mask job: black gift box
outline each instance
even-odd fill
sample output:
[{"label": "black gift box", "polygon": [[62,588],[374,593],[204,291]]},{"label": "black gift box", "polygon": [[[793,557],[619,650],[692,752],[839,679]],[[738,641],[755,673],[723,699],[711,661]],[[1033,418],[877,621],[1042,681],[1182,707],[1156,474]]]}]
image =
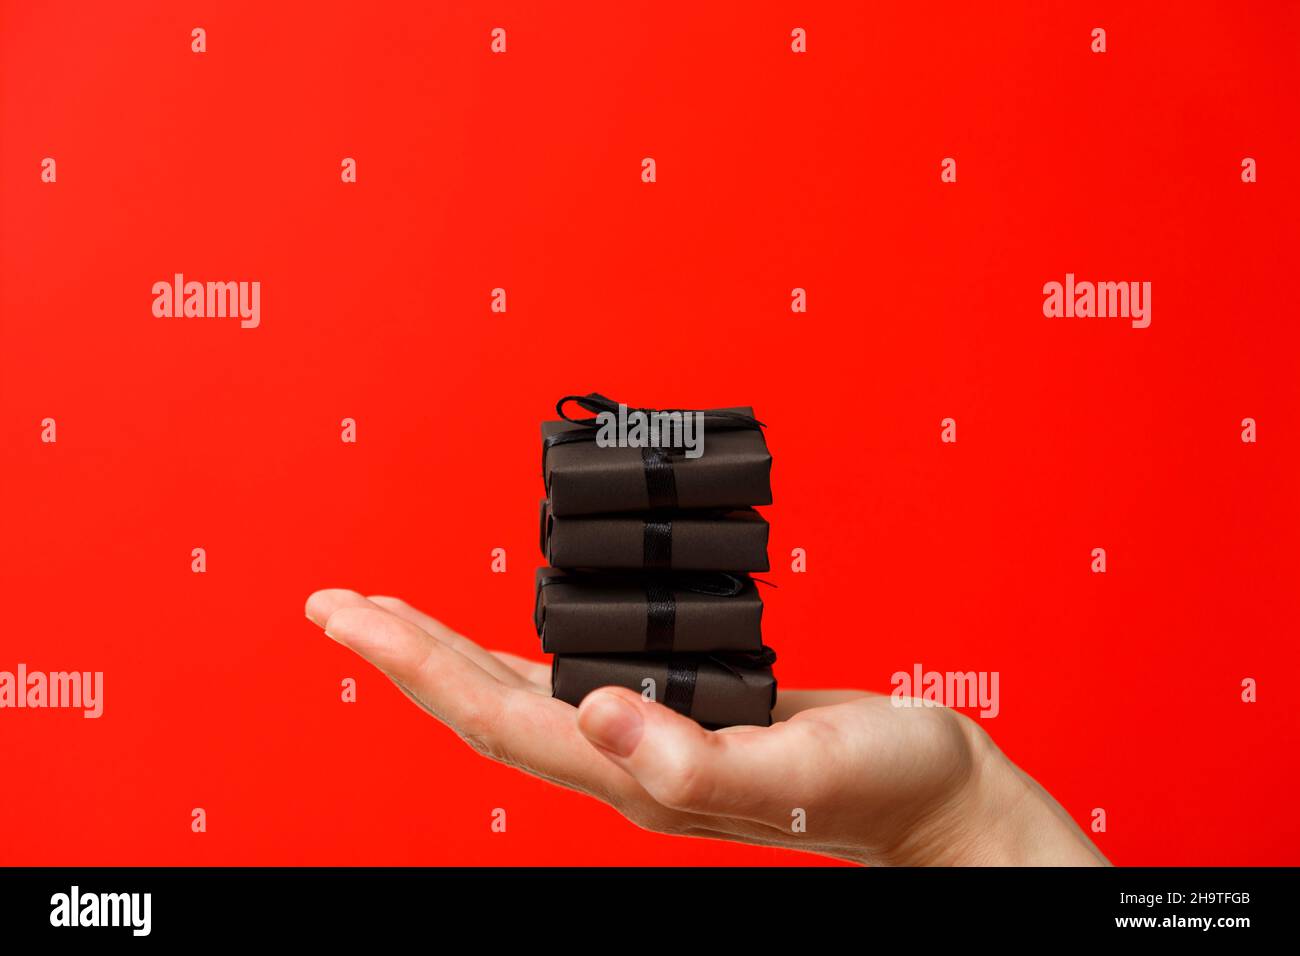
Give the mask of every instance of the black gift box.
[{"label": "black gift box", "polygon": [[553,696],[576,706],[591,692],[603,686],[622,686],[643,694],[651,693],[656,700],[712,729],[736,725],[769,726],[778,688],[771,667],[776,654],[765,647],[757,654],[725,655],[676,654],[672,655],[555,655],[552,670]]},{"label": "black gift box", "polygon": [[751,407],[739,407],[704,411],[700,457],[689,458],[681,448],[602,447],[596,443],[596,428],[564,421],[550,421],[542,423],[544,480],[553,512],[558,516],[618,512],[715,508],[731,509],[772,503],[770,476],[772,460],[760,427],[736,427],[736,421],[753,420]]},{"label": "black gift box", "polygon": [[764,571],[769,569],[767,550],[769,528],[767,522],[754,510],[673,512],[662,514],[629,514],[562,517],[553,514],[544,499],[540,511],[541,548],[551,567],[604,569]]},{"label": "black gift box", "polygon": [[603,572],[575,572],[540,567],[536,576],[535,622],[544,653],[757,652],[762,648],[761,625],[763,603],[755,582],[747,576],[713,572],[681,572],[660,574]]}]

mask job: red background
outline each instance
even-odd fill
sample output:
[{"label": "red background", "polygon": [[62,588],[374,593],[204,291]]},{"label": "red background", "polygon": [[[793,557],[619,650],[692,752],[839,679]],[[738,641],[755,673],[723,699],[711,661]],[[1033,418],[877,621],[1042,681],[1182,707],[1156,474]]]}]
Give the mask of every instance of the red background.
[{"label": "red background", "polygon": [[[530,617],[540,479],[538,426],[561,394],[594,390],[645,405],[754,405],[775,456],[768,636],[784,685],[888,687],[894,670],[998,670],[1002,713],[985,727],[1083,825],[1105,807],[1100,847],[1117,864],[1300,864],[1296,816],[1297,420],[1296,248],[1300,9],[1292,4],[1001,4],[988,8],[844,3],[59,4],[0,5],[0,385],[4,496],[2,669],[105,671],[105,715],[8,709],[0,714],[0,864],[744,864],[817,862],[801,854],[646,834],[595,802],[483,761],[302,616],[306,594],[325,585],[400,595],[487,644],[539,657]],[[262,324],[152,317],[150,285],[179,271],[194,279],[262,281]],[[1083,279],[1152,281],[1152,322],[1043,318],[1041,286],[1070,270]],[[488,52],[493,26],[508,29],[508,54]],[[509,573],[489,573],[491,548],[507,548]],[[808,573],[790,574],[790,548],[807,548]],[[1090,573],[1091,548],[1107,548],[1109,573]],[[357,158],[359,183],[340,183],[342,157]],[[340,703],[340,680],[357,678],[359,703]],[[1092,27],[1108,29],[1108,53],[1089,52]],[[958,159],[958,183],[939,182],[942,157]],[[494,286],[507,288],[508,314],[488,311]],[[1259,183],[1240,182],[1242,157],[1259,161]],[[793,287],[808,289],[808,314],[789,311]],[[341,418],[358,420],[358,444],[340,442]],[[808,30],[808,54],[790,53],[793,27]],[[1259,681],[1259,703],[1240,702],[1243,677]],[[42,157],[57,158],[58,183],[40,182]],[[191,573],[191,548],[207,548],[208,573]],[[658,183],[640,182],[642,157],[658,160]],[[945,416],[958,421],[957,445],[938,441]],[[43,417],[57,419],[58,444],[40,443]],[[207,29],[208,53],[190,52],[192,27]],[[191,833],[191,808],[207,809],[208,833]],[[1259,421],[1258,444],[1239,440],[1245,416]],[[508,810],[508,832],[489,831],[494,807]]]}]

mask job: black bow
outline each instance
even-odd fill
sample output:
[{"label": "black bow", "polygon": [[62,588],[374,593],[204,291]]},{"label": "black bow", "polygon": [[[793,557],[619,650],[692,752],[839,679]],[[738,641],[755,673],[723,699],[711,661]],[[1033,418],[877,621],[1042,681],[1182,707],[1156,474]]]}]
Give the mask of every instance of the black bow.
[{"label": "black bow", "polygon": [[[720,409],[657,409],[626,406],[627,413],[640,412],[648,416],[654,414],[704,414],[706,427],[750,428],[755,429],[765,427],[764,423],[749,415]],[[585,410],[597,416],[601,413],[618,414],[620,403],[598,393],[593,392],[585,396],[568,395],[562,398],[556,405],[557,414],[563,419],[573,424],[594,428],[599,426],[598,418],[576,419],[566,413],[565,406],[570,402],[575,402]]]},{"label": "black bow", "polygon": [[[550,435],[543,441],[543,477],[545,472],[546,455],[552,446],[581,441],[594,441],[600,423],[597,417],[600,413],[618,414],[620,403],[594,392],[584,396],[566,395],[556,403],[556,412],[564,421],[583,427]],[[720,409],[657,409],[626,406],[627,414],[639,412],[649,416],[655,414],[703,414],[703,426],[708,429],[724,429],[729,430],[766,428],[765,424],[751,415]],[[594,416],[590,418],[573,418],[566,412],[565,406],[571,402],[575,403]]]}]

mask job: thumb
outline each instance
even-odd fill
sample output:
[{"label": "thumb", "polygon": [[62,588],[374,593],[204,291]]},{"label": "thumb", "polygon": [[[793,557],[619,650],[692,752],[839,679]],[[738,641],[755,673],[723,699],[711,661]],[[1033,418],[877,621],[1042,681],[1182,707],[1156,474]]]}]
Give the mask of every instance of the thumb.
[{"label": "thumb", "polygon": [[606,687],[590,693],[581,703],[578,714],[578,729],[605,757],[631,775],[657,802],[671,809],[697,813],[742,817],[766,822],[789,819],[793,794],[789,793],[791,764],[799,755],[784,727],[762,728],[746,733],[709,733],[697,723],[624,687]]}]

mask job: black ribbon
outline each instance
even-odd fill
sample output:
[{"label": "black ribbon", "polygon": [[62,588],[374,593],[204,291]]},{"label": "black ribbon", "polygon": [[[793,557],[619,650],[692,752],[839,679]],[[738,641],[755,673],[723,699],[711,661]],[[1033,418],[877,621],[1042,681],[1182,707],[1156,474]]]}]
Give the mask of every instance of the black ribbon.
[{"label": "black ribbon", "polygon": [[[543,441],[542,472],[545,478],[547,453],[553,446],[582,441],[594,441],[600,426],[598,417],[602,412],[618,416],[620,403],[594,392],[585,396],[567,395],[556,404],[557,414],[565,421],[581,427],[547,436]],[[650,508],[658,510],[676,508],[678,502],[674,470],[674,459],[682,455],[683,449],[645,448],[641,449]],[[703,415],[703,427],[712,430],[761,429],[766,425],[750,415],[721,409],[657,409],[626,406],[627,415],[638,412],[648,416],[659,414]],[[594,416],[590,418],[572,418],[564,409],[572,401]]]},{"label": "black ribbon", "polygon": [[537,593],[535,605],[535,622],[538,633],[542,633],[544,622],[541,603],[541,594],[544,587],[554,583],[607,585],[620,584],[644,587],[647,599],[647,621],[645,650],[654,653],[666,653],[674,651],[676,615],[675,592],[684,591],[719,597],[731,597],[740,594],[745,587],[746,579],[723,572],[707,572],[648,577],[589,572],[577,575],[553,575],[542,578]]},{"label": "black ribbon", "polygon": [[668,520],[657,520],[647,518],[644,523],[643,538],[643,567],[648,570],[670,570],[672,565],[672,522]]},{"label": "black ribbon", "polygon": [[679,656],[670,659],[667,672],[667,678],[662,703],[671,709],[685,716],[690,716],[692,709],[699,664],[694,657]]},{"label": "black ribbon", "polygon": [[[718,665],[742,681],[745,675],[735,665],[743,665],[754,668],[769,667],[776,661],[775,652],[765,645],[758,652],[723,655],[670,655],[667,660],[667,678],[662,703],[671,709],[686,716],[691,716],[700,660],[705,660]],[[771,706],[775,706],[776,695],[774,686]]]},{"label": "black ribbon", "polygon": [[678,504],[677,491],[673,461],[666,449],[646,447],[642,449],[643,467],[650,509],[654,510],[675,509]]},{"label": "black ribbon", "polygon": [[652,577],[645,580],[647,599],[647,624],[645,649],[650,652],[672,652],[675,646],[676,605],[674,589],[685,590],[707,595],[728,597],[738,595],[744,587],[744,581],[723,571],[711,576],[705,575],[677,579]]},{"label": "black ribbon", "polygon": [[645,650],[651,652],[669,652],[673,650],[675,641],[676,607],[675,597],[671,588],[661,581],[654,579],[648,579],[645,584],[647,600],[647,613]]}]

